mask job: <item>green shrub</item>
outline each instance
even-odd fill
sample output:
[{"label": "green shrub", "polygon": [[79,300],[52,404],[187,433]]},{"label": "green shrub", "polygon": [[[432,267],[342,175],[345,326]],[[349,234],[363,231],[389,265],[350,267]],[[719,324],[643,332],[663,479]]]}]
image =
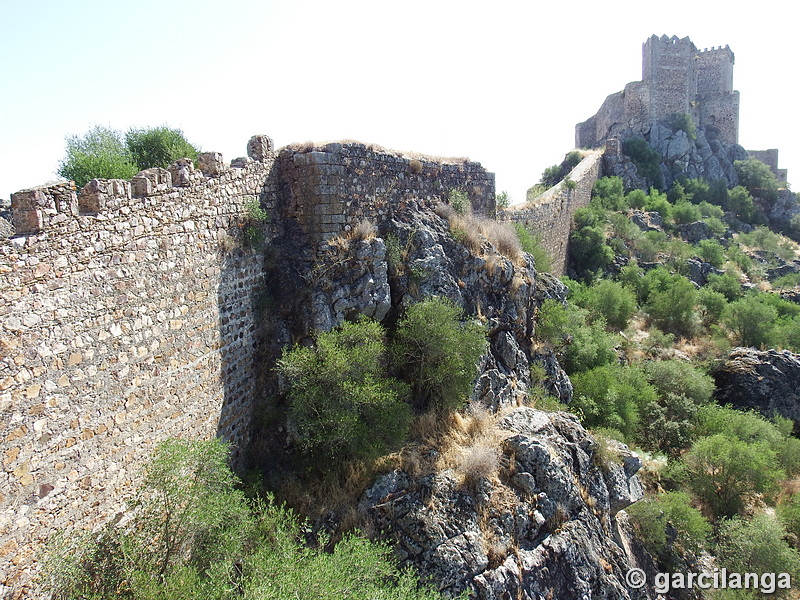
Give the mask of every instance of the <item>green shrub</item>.
[{"label": "green shrub", "polygon": [[593,199],[596,199],[604,209],[615,211],[625,210],[627,204],[625,200],[623,184],[621,177],[612,176],[614,177],[604,177],[596,181],[593,187],[592,194]]},{"label": "green shrub", "polygon": [[694,141],[696,138],[697,130],[692,117],[687,113],[676,113],[671,114],[667,119],[667,126],[674,132],[681,130],[685,132],[690,141]]},{"label": "green shrub", "polygon": [[678,360],[665,360],[646,363],[644,368],[648,381],[655,387],[660,397],[665,397],[669,394],[683,395],[697,405],[705,404],[710,401],[715,388],[714,381],[712,377],[696,368],[689,363]]},{"label": "green shrub", "polygon": [[512,223],[523,251],[533,255],[535,267],[539,271],[548,272],[552,272],[552,259],[548,252],[543,245],[542,239],[540,234],[532,232],[520,223]]},{"label": "green shrub", "polygon": [[637,442],[646,449],[656,452],[662,452],[673,458],[677,458],[683,450],[689,447],[695,438],[695,422],[698,406],[690,399],[683,395],[668,392],[660,393],[657,401],[651,401],[640,408],[640,423],[637,433]]},{"label": "green shrub", "polygon": [[800,494],[796,494],[781,502],[776,508],[777,514],[786,531],[794,536],[793,544],[797,548],[800,544]]},{"label": "green shrub", "polygon": [[62,537],[52,549],[45,564],[45,587],[58,598],[113,597],[126,592],[129,598],[169,598],[192,597],[187,591],[192,589],[219,594],[225,586],[215,586],[213,581],[223,581],[234,576],[235,566],[245,548],[246,539],[252,520],[243,494],[236,488],[238,481],[227,465],[228,446],[220,440],[198,441],[170,440],[160,445],[146,466],[142,482],[131,503],[132,521],[125,530],[109,525],[97,535]]},{"label": "green shrub", "polygon": [[800,273],[789,273],[789,274],[776,278],[772,283],[773,288],[792,288],[796,287],[800,285]]},{"label": "green shrub", "polygon": [[704,201],[698,204],[698,208],[699,208],[702,216],[708,218],[713,218],[718,220],[723,218],[724,214],[724,210],[720,207],[710,203]]},{"label": "green shrub", "polygon": [[746,495],[754,493],[766,493],[773,490],[778,479],[784,477],[784,472],[779,468],[776,453],[763,443],[750,443],[722,434],[717,434],[697,440],[684,458],[686,482],[692,492],[708,506],[716,516],[733,516],[744,509]]},{"label": "green shrub", "polygon": [[713,290],[707,287],[704,287],[699,290],[697,299],[699,312],[702,323],[705,327],[709,327],[718,322],[728,302],[727,298],[721,293]]},{"label": "green shrub", "polygon": [[646,203],[645,202],[644,210],[651,212],[658,212],[666,223],[670,220],[673,208],[666,195],[651,187]]},{"label": "green shrub", "polygon": [[118,131],[97,125],[82,137],[68,136],[66,142],[66,157],[61,161],[58,174],[74,181],[81,188],[93,178],[108,178],[129,179],[145,168],[158,167],[165,168],[179,158],[197,159],[197,149],[186,141],[182,131],[164,126],[147,129],[131,129],[124,136]]},{"label": "green shrub", "polygon": [[734,166],[738,175],[740,184],[746,188],[752,195],[771,202],[775,200],[777,196],[779,185],[777,178],[770,168],[764,163],[754,158],[734,161]]},{"label": "green shrub", "polygon": [[[754,573],[758,575],[759,586],[754,589],[738,589],[720,590],[714,597],[744,599],[756,599],[766,597],[759,592],[760,583],[772,581],[775,592],[767,597],[792,597],[792,592],[784,586],[800,578],[800,556],[785,540],[786,531],[775,518],[760,512],[750,520],[735,518],[723,521],[718,528],[715,552],[720,566],[726,568],[729,573]],[[778,574],[789,574],[789,581],[782,577]]]},{"label": "green shrub", "polygon": [[508,208],[510,204],[510,198],[508,192],[504,190],[498,194],[497,193],[495,199],[496,203],[496,207],[503,210]]},{"label": "green shrub", "polygon": [[721,219],[714,216],[710,216],[703,219],[709,230],[714,236],[719,238],[727,231],[728,227],[721,220]]},{"label": "green shrub", "polygon": [[552,165],[546,168],[541,175],[540,182],[545,188],[549,188],[555,186],[562,180],[563,176],[561,166],[557,164],[558,165]]},{"label": "green shrub", "polygon": [[58,535],[51,543],[43,574],[43,588],[58,600],[121,598],[129,600],[187,600],[197,598],[220,600],[282,600],[287,597],[302,600],[324,600],[380,598],[387,600],[432,600],[442,597],[430,587],[421,585],[411,571],[401,571],[392,559],[390,548],[350,534],[334,545],[324,536],[319,536],[318,543],[311,547],[304,536],[311,529],[289,510],[274,503],[271,498],[247,502],[227,464],[227,447],[216,439],[208,442],[169,441],[161,446],[147,466],[144,480],[136,497],[137,503],[125,528],[109,526],[98,534]]},{"label": "green shrub", "polygon": [[610,264],[614,258],[614,254],[611,248],[605,244],[605,232],[599,227],[585,226],[573,232],[570,236],[568,246],[569,263],[579,276],[587,278]]},{"label": "green shrub", "polygon": [[534,335],[540,341],[556,347],[560,347],[566,343],[569,335],[570,319],[567,309],[561,302],[553,299],[546,299],[538,309],[535,321],[535,326]]},{"label": "green shrub", "polygon": [[582,422],[586,427],[593,428],[599,427],[614,429],[622,433],[627,441],[633,441],[635,433],[639,425],[639,413],[641,407],[656,400],[655,390],[647,381],[643,372],[635,367],[625,367],[613,364],[606,364],[570,376],[574,387],[573,399],[570,407],[582,415]]},{"label": "green shrub", "polygon": [[729,273],[725,273],[721,275],[711,273],[708,277],[707,288],[720,293],[730,302],[737,300],[742,296],[742,290],[741,285],[737,277]]},{"label": "green shrub", "polygon": [[604,279],[592,286],[585,289],[580,296],[575,298],[574,302],[586,309],[595,317],[604,319],[609,328],[616,330],[624,330],[636,309],[636,299],[633,293],[621,284],[608,279]]},{"label": "green shrub", "polygon": [[778,316],[777,309],[763,302],[755,295],[750,295],[727,305],[722,314],[721,321],[734,337],[734,343],[741,346],[748,346],[759,348],[763,345],[767,345],[771,342],[775,322]]},{"label": "green shrub", "polygon": [[[708,204],[711,200],[712,196],[711,191],[711,186],[704,179],[698,178],[687,179],[684,185],[685,190],[688,199],[694,203],[700,205],[703,211],[702,204]],[[718,217],[722,217],[721,211]]]},{"label": "green shrub", "polygon": [[725,261],[725,248],[715,240],[705,239],[699,242],[696,247],[698,256],[704,261],[709,263],[718,268],[722,267]]},{"label": "green shrub", "polygon": [[792,436],[793,422],[777,417],[772,422],[756,412],[735,409],[710,403],[699,408],[697,416],[697,432],[699,436],[708,436],[718,434],[724,434],[750,444],[762,444],[774,451],[780,467],[790,476],[800,473],[800,440]]},{"label": "green shrub", "polygon": [[198,153],[197,148],[188,142],[180,129],[175,129],[163,126],[146,129],[130,129],[125,136],[126,144],[131,155],[139,170],[155,167],[167,168],[175,161],[182,158],[189,158],[196,162]]},{"label": "green shrub", "polygon": [[449,204],[457,215],[464,216],[472,213],[472,209],[471,202],[466,193],[452,188],[449,193],[448,200]]},{"label": "green shrub", "polygon": [[756,206],[751,195],[747,189],[742,186],[736,186],[728,192],[727,203],[726,208],[737,218],[745,223],[754,224],[764,223],[765,219]]},{"label": "green shrub", "polygon": [[397,326],[391,350],[393,364],[410,384],[414,405],[421,410],[448,410],[462,406],[471,392],[477,373],[477,363],[487,347],[484,328],[475,321],[460,322],[461,310],[445,299],[433,298],[409,307]]},{"label": "green shrub", "polygon": [[278,373],[286,385],[289,402],[288,421],[292,436],[308,464],[324,471],[341,466],[344,461],[375,457],[404,438],[409,426],[411,414],[405,400],[408,395],[407,386],[385,375],[385,353],[384,332],[379,323],[363,320],[356,323],[345,323],[337,329],[318,335],[313,347],[298,346],[285,352],[278,363]]},{"label": "green shrub", "polygon": [[694,309],[696,297],[696,291],[693,283],[684,277],[675,275],[671,277],[668,283],[662,287],[654,289],[649,293],[645,309],[651,321],[662,330],[680,335],[691,335],[694,329]]},{"label": "green shrub", "polygon": [[565,348],[563,366],[569,375],[584,371],[603,365],[618,361],[616,348],[619,338],[607,332],[605,326],[605,322],[601,319],[596,320],[590,324],[577,324],[581,321],[585,321],[585,312],[582,316],[577,310],[572,310],[573,318],[570,330],[572,339],[570,344]]},{"label": "green shrub", "polygon": [[[697,555],[704,548],[711,533],[711,526],[699,511],[691,506],[691,499],[686,492],[673,491],[661,494],[636,503],[627,509],[643,542],[649,551],[660,559],[662,563],[671,566],[674,562],[673,557],[683,558],[687,551]],[[668,535],[667,529],[671,526],[676,534]]]},{"label": "green shrub", "polygon": [[675,223],[679,225],[691,223],[700,220],[702,215],[699,207],[687,201],[676,203],[671,209],[670,213]]},{"label": "green shrub", "polygon": [[106,127],[96,126],[81,137],[77,136],[67,136],[66,141],[66,156],[62,159],[57,172],[60,176],[74,181],[79,188],[85,186],[93,178],[120,179],[130,179],[140,170],[136,165],[122,139],[120,132]]},{"label": "green shrub", "polygon": [[623,153],[630,157],[634,163],[640,175],[645,178],[653,185],[658,188],[663,187],[663,180],[660,168],[661,156],[658,152],[651,148],[644,138],[633,137],[626,139],[623,143]]},{"label": "green shrub", "polygon": [[634,189],[625,196],[625,200],[628,206],[629,207],[635,209],[643,209],[646,205],[648,196],[646,192],[640,189]]}]

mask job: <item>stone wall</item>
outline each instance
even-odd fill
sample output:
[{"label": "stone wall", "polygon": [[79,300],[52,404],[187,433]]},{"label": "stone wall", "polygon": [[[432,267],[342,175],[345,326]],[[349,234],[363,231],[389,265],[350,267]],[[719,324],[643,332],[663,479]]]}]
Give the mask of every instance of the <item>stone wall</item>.
[{"label": "stone wall", "polygon": [[279,170],[283,196],[290,199],[285,207],[284,218],[295,218],[315,239],[327,239],[349,228],[353,224],[365,219],[378,223],[391,216],[392,211],[405,199],[445,200],[451,190],[455,189],[468,194],[475,213],[493,215],[495,210],[494,175],[488,172],[478,163],[462,159],[438,159],[417,155],[406,155],[357,143],[330,143],[319,146],[307,146],[301,149],[289,147],[280,152]]},{"label": "stone wall", "polygon": [[779,182],[786,183],[788,175],[788,170],[779,168],[778,165],[778,149],[770,149],[766,150],[748,150],[750,156],[766,164],[778,178]]},{"label": "stone wall", "polygon": [[[248,442],[252,407],[259,395],[260,356],[264,345],[252,305],[259,302],[266,285],[263,253],[243,242],[247,224],[258,227],[266,241],[291,234],[312,246],[347,230],[363,219],[382,221],[408,197],[445,199],[452,188],[467,192],[477,213],[494,213],[494,176],[475,162],[406,156],[356,143],[285,149],[276,154],[268,137],[256,135],[248,144],[248,156],[226,165],[218,153],[201,153],[196,171],[190,161],[178,161],[168,169],[148,169],[129,181],[96,179],[78,192],[70,182],[20,192],[12,196],[12,218],[17,236],[0,240],[0,416],[0,597],[23,595],[35,569],[33,554],[55,530],[101,524],[123,509],[138,471],[156,444],[170,437],[205,438],[217,435],[232,441],[235,461],[241,459]],[[253,223],[247,206],[256,200],[271,217],[269,223]]]},{"label": "stone wall", "polygon": [[501,218],[523,225],[540,236],[544,247],[553,259],[553,274],[561,275],[565,272],[567,253],[567,244],[575,211],[589,205],[593,185],[602,175],[602,162],[603,152],[598,150],[592,152],[581,161],[567,177],[576,183],[574,189],[569,190],[563,181],[519,209],[512,209],[502,212]]}]

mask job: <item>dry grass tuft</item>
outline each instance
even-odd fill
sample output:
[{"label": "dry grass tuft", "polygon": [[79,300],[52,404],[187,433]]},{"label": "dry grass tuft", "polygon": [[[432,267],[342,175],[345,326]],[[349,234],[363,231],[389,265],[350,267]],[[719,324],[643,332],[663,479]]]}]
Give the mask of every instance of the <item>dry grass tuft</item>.
[{"label": "dry grass tuft", "polygon": [[346,237],[353,241],[371,240],[375,238],[378,232],[377,227],[373,222],[367,219],[363,219],[348,232]]},{"label": "dry grass tuft", "polygon": [[509,222],[495,220],[469,213],[462,215],[458,214],[450,204],[441,203],[434,208],[436,214],[447,221],[452,235],[455,240],[469,249],[471,253],[477,256],[484,256],[489,249],[487,242],[499,253],[519,266],[524,265],[524,253],[515,229]]}]

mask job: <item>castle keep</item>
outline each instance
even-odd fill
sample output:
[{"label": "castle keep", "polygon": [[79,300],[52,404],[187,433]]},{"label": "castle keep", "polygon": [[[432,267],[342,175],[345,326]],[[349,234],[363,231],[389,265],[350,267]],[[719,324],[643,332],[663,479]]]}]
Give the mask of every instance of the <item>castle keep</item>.
[{"label": "castle keep", "polygon": [[600,146],[608,139],[615,136],[626,137],[647,132],[652,124],[676,114],[690,114],[697,126],[705,128],[708,137],[715,138],[725,144],[738,144],[739,92],[734,90],[732,83],[734,55],[728,46],[699,51],[688,37],[682,38],[652,35],[643,45],[642,80],[627,84],[623,91],[608,96],[596,115],[576,126],[576,148],[590,148]]}]

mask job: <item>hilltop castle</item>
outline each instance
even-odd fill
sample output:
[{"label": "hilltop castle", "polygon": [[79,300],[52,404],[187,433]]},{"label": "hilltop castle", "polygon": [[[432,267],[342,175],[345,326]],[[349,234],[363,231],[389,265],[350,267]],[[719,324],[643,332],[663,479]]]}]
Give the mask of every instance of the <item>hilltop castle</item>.
[{"label": "hilltop castle", "polygon": [[652,35],[643,45],[642,81],[628,83],[622,91],[608,96],[596,115],[576,126],[576,148],[599,147],[609,138],[647,132],[653,123],[679,113],[690,114],[696,125],[705,128],[707,137],[714,137],[725,144],[738,144],[739,92],[732,89],[734,55],[728,46],[699,51],[688,37],[682,38]]}]

